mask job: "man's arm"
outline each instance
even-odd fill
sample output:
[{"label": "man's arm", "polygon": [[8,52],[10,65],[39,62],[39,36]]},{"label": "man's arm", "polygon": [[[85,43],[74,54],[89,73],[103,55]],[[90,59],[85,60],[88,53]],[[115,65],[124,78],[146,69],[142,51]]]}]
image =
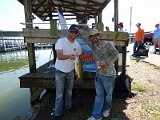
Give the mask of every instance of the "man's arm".
[{"label": "man's arm", "polygon": [[153,31],[152,41],[154,44],[154,39],[155,31]]},{"label": "man's arm", "polygon": [[100,61],[98,65],[102,67],[105,67],[106,65],[110,65],[114,64],[115,61],[118,57],[118,51],[117,50],[112,43],[109,42],[106,46],[105,44],[105,48],[107,48],[108,53],[109,51],[110,56],[104,60]]},{"label": "man's arm", "polygon": [[118,51],[117,50],[111,42],[109,42],[107,46],[106,45],[108,52],[109,50],[110,56],[107,58],[106,63],[106,64],[110,65],[114,64],[114,63],[118,57]]},{"label": "man's arm", "polygon": [[61,60],[65,60],[70,59],[71,60],[75,60],[75,55],[70,54],[72,55],[63,55],[63,50],[56,50],[57,56],[58,59]]},{"label": "man's arm", "polygon": [[142,28],[142,43],[144,43],[144,30]]},{"label": "man's arm", "polygon": [[91,42],[88,41],[88,37],[84,34],[84,30],[83,29],[79,29],[79,35],[88,45],[89,46],[91,47]]}]

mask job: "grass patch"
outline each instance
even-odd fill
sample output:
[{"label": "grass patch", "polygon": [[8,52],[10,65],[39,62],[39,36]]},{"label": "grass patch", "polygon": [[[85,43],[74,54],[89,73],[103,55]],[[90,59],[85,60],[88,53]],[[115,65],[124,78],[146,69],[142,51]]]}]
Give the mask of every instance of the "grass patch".
[{"label": "grass patch", "polygon": [[143,60],[141,59],[137,62],[143,62]]},{"label": "grass patch", "polygon": [[132,85],[132,90],[140,92],[142,92],[146,90],[146,86],[144,84],[140,83],[137,83]]},{"label": "grass patch", "polygon": [[150,105],[152,106],[147,106],[146,110],[147,116],[149,119],[160,120],[160,106],[156,105],[158,106],[156,106]]},{"label": "grass patch", "polygon": [[159,70],[160,68],[159,66],[154,66],[154,69]]},{"label": "grass patch", "polygon": [[132,60],[136,60],[136,58],[131,56],[130,59]]},{"label": "grass patch", "polygon": [[153,64],[154,63],[150,63],[149,61],[149,65],[152,66]]}]

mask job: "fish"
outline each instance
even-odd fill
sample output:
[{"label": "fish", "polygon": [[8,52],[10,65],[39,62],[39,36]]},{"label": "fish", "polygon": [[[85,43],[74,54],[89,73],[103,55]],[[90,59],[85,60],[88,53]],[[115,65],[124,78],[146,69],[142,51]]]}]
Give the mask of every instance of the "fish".
[{"label": "fish", "polygon": [[81,61],[79,57],[76,57],[75,60],[75,71],[77,76],[77,80],[82,78],[82,65]]}]

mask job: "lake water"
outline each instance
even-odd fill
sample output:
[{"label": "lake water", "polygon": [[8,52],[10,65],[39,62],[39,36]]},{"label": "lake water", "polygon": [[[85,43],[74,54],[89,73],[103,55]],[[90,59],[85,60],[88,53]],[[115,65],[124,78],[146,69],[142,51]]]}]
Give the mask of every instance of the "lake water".
[{"label": "lake water", "polygon": [[[26,50],[22,50],[20,51],[16,51],[10,52],[0,53],[0,120],[11,120],[17,116],[25,116],[28,111],[29,111],[31,107],[30,102],[30,93],[29,88],[20,88],[20,82],[18,77],[19,77],[24,74],[29,72],[28,63],[28,53]],[[36,61],[36,66],[38,67],[49,61],[50,59],[54,59],[53,58],[53,52],[51,52],[51,49],[40,49],[35,51]],[[52,55],[50,58],[51,53]]]}]

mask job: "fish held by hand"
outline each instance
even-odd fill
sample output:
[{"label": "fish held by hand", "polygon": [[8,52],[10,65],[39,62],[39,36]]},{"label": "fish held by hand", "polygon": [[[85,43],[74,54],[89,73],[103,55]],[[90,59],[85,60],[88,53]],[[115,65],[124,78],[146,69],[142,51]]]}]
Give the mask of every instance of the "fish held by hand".
[{"label": "fish held by hand", "polygon": [[79,57],[76,57],[75,60],[75,69],[77,76],[77,80],[80,79],[81,79],[82,75],[81,77],[82,73],[82,64]]}]

